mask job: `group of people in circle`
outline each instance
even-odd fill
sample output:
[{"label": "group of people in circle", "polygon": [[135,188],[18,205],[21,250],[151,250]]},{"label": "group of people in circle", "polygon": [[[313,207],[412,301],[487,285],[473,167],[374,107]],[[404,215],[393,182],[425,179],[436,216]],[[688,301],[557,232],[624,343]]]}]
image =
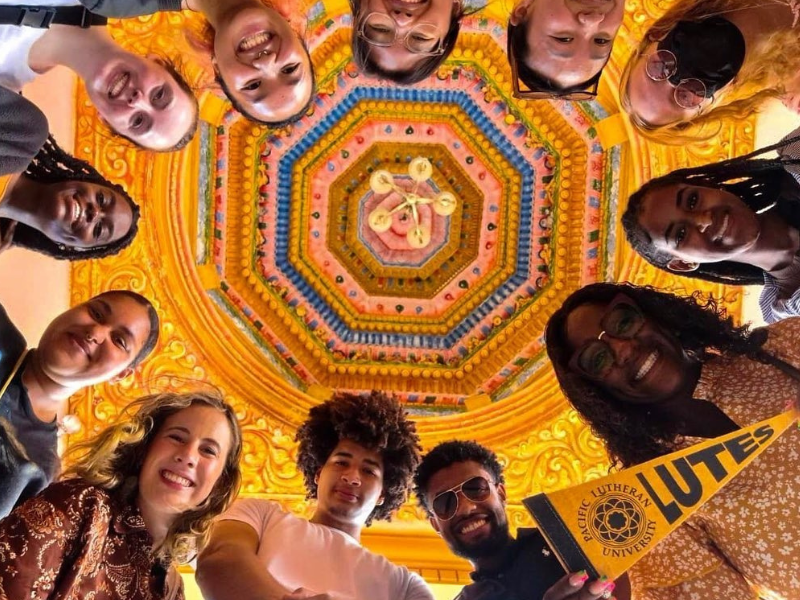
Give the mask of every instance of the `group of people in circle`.
[{"label": "group of people in circle", "polygon": [[[159,323],[154,304],[136,292],[119,290],[101,294],[55,318],[32,351],[5,312],[0,311],[0,482],[0,597],[63,598],[99,593],[98,598],[177,598],[183,593],[172,564],[201,556],[198,580],[207,598],[431,598],[423,580],[352,543],[373,518],[387,518],[402,502],[413,480],[421,508],[454,552],[469,559],[476,570],[460,599],[579,600],[602,598],[796,598],[800,593],[794,569],[800,561],[798,430],[792,429],[616,583],[561,572],[540,537],[528,532],[513,539],[508,532],[502,466],[492,451],[467,441],[446,442],[420,460],[418,440],[399,403],[378,393],[365,397],[343,394],[315,408],[298,432],[300,469],[317,508],[311,521],[293,522],[273,506],[249,500],[226,511],[239,491],[243,436],[233,408],[214,393],[159,394],[140,399],[92,441],[77,445],[63,475],[57,451],[58,416],[75,392],[100,382],[116,382],[133,372],[158,343]],[[773,146],[714,164],[674,171],[645,183],[628,201],[621,220],[627,240],[648,263],[678,275],[733,285],[764,285],[760,305],[768,327],[756,329],[737,324],[713,298],[681,295],[625,283],[598,283],[576,290],[553,315],[544,332],[548,355],[566,398],[604,443],[615,468],[628,467],[762,420],[798,404],[800,320],[800,134],[797,130]],[[168,59],[124,51],[103,28],[104,17],[125,18],[162,11],[187,10],[201,13],[207,24],[201,36],[191,32],[193,48],[208,57],[221,91],[244,118],[268,127],[286,127],[310,111],[315,94],[314,67],[294,7],[251,0],[79,0],[37,0],[8,4],[0,6],[0,194],[0,252],[15,244],[59,259],[76,260],[114,255],[131,243],[138,229],[140,209],[124,188],[57,146],[43,112],[18,93],[25,82],[59,64],[80,77],[102,121],[115,134],[147,152],[179,151],[196,133],[200,109],[191,87]],[[620,72],[619,106],[640,134],[659,143],[682,143],[714,136],[724,120],[746,118],[769,98],[798,109],[798,0],[677,0],[649,27]],[[509,11],[507,53],[517,97],[577,102],[594,98],[626,11],[623,0],[521,0]],[[401,85],[424,85],[455,47],[463,18],[474,10],[460,0],[351,0],[353,60],[362,72]],[[327,552],[345,560],[346,577],[334,561],[309,571],[307,561]]]}]

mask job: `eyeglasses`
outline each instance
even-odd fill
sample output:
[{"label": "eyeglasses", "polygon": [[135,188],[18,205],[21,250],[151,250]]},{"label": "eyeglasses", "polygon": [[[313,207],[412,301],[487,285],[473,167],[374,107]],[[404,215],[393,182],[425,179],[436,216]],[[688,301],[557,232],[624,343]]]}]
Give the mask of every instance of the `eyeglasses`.
[{"label": "eyeglasses", "polygon": [[[389,16],[382,13],[374,12],[367,15],[361,22],[357,34],[369,44],[381,47],[388,47],[393,45],[399,37],[396,22]],[[421,23],[412,27],[403,38],[403,44],[408,51],[414,54],[432,56],[440,55],[444,53],[439,29],[431,23]]]},{"label": "eyeglasses", "polygon": [[609,344],[603,340],[605,336],[621,340],[630,340],[636,337],[645,322],[645,317],[637,307],[631,304],[627,297],[623,297],[614,300],[601,321],[601,332],[596,339],[589,342],[575,354],[570,362],[570,367],[583,372],[590,377],[600,379],[608,375],[615,361],[615,354]]},{"label": "eyeglasses", "polygon": [[645,70],[647,75],[651,80],[659,82],[665,81],[674,88],[673,93],[674,100],[679,107],[686,109],[699,108],[702,102],[706,99],[707,87],[701,80],[694,78],[683,79],[676,85],[671,83],[668,79],[677,73],[677,56],[669,50],[662,49],[646,56]]},{"label": "eyeglasses", "polygon": [[539,90],[530,88],[526,83],[519,78],[518,71],[518,66],[515,54],[511,46],[511,36],[509,36],[507,48],[507,55],[512,77],[512,81],[513,97],[521,99],[558,99],[570,101],[582,101],[594,99],[597,95],[599,84],[599,77],[597,77],[591,87],[585,90],[580,90],[563,93],[547,90]]},{"label": "eyeglasses", "polygon": [[432,509],[436,517],[440,520],[445,521],[454,517],[458,509],[458,492],[462,493],[467,499],[473,502],[482,502],[487,500],[491,492],[490,482],[484,476],[477,476],[467,480],[456,486],[437,495],[432,502]]}]

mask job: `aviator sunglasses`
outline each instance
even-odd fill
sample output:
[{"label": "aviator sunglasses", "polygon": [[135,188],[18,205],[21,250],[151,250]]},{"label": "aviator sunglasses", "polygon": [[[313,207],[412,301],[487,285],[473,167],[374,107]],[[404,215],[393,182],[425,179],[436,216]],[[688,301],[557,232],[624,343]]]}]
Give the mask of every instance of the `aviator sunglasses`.
[{"label": "aviator sunglasses", "polygon": [[483,502],[487,500],[491,492],[491,483],[484,476],[475,476],[450,489],[442,492],[433,498],[432,505],[432,509],[436,517],[442,521],[447,521],[454,517],[458,509],[458,492],[462,493],[467,499],[473,502]]}]

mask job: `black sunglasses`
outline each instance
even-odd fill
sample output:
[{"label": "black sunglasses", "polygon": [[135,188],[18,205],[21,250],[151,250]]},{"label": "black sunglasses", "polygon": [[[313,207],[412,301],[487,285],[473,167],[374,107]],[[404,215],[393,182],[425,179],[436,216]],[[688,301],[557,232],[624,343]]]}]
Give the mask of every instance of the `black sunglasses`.
[{"label": "black sunglasses", "polygon": [[467,499],[473,502],[482,502],[487,500],[491,492],[491,482],[482,476],[475,476],[450,489],[442,492],[433,498],[432,505],[432,509],[436,517],[440,520],[445,521],[454,517],[458,509],[458,492],[462,493]]}]

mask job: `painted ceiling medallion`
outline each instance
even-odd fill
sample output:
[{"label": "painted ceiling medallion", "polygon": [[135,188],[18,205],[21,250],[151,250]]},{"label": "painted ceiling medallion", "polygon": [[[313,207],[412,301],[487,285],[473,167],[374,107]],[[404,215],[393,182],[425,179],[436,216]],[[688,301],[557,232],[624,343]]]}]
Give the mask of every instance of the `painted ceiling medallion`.
[{"label": "painted ceiling medallion", "polygon": [[[744,154],[753,149],[753,120],[726,122],[716,138],[693,145],[662,147],[633,136],[618,111],[615,87],[630,50],[668,3],[658,0],[626,2],[626,18],[603,76],[597,102],[532,101],[513,98],[506,52],[506,21],[512,3],[495,2],[463,21],[455,48],[435,74],[415,86],[400,87],[360,74],[352,62],[349,3],[345,0],[297,0],[297,13],[309,16],[305,37],[311,50],[318,92],[307,115],[289,127],[272,131],[243,119],[212,86],[209,66],[182,48],[184,24],[202,31],[204,22],[187,11],[111,22],[113,37],[140,55],[155,51],[178,60],[194,89],[201,90],[199,134],[184,151],[173,153],[143,153],[106,134],[82,87],[78,89],[76,154],[125,187],[142,205],[140,231],[131,247],[116,256],[71,265],[72,302],[76,304],[103,290],[128,288],[151,297],[162,321],[157,350],[123,384],[95,386],[76,396],[72,409],[87,426],[70,438],[86,438],[112,419],[123,405],[146,392],[214,386],[233,402],[244,430],[243,493],[275,499],[294,512],[308,511],[302,479],[295,466],[294,430],[310,409],[335,390],[385,390],[396,394],[413,414],[425,448],[449,438],[474,439],[495,449],[505,467],[509,520],[514,526],[528,522],[519,499],[533,492],[554,490],[606,473],[604,448],[567,406],[545,355],[542,332],[549,317],[572,291],[591,282],[612,279],[671,288],[681,292],[710,291],[736,316],[740,291],[684,279],[651,268],[625,244],[619,232],[619,215],[629,194],[644,181],[675,169]],[[437,553],[420,549],[436,537],[417,508],[407,504],[400,512],[398,529],[376,548],[437,580],[466,576],[466,564],[453,565],[440,540]],[[394,186],[430,201],[445,193],[457,200],[450,216],[437,215],[434,202],[415,202],[419,224],[430,228],[430,242],[412,248],[407,236],[415,222],[396,189],[379,195],[369,183],[381,171],[390,173]],[[370,216],[380,209],[395,213],[388,231],[370,228]],[[412,176],[419,157],[430,163],[430,176],[419,182]],[[378,524],[365,533],[365,543],[385,526]],[[414,552],[396,549],[403,535]]]}]

